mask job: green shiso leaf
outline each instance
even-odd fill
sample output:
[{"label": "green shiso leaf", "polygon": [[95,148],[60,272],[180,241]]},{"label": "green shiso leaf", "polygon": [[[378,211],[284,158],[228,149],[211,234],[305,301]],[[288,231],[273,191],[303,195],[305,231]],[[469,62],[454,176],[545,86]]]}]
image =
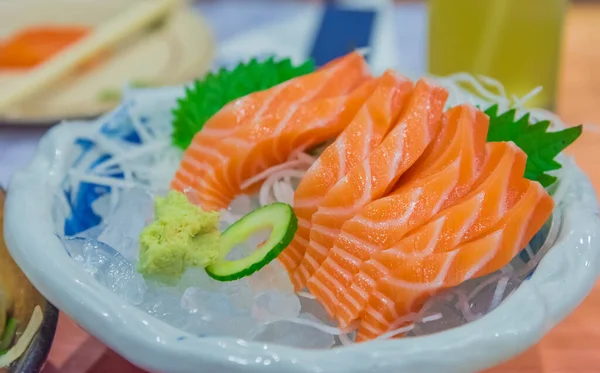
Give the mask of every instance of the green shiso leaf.
[{"label": "green shiso leaf", "polygon": [[491,142],[512,141],[527,154],[527,161],[525,175],[528,179],[540,182],[545,188],[556,182],[556,177],[547,174],[548,171],[558,170],[563,166],[555,160],[557,155],[576,140],[582,134],[582,125],[577,126],[554,132],[548,132],[550,121],[542,121],[530,124],[530,114],[525,114],[520,118],[516,118],[516,109],[511,109],[499,115],[497,104],[489,108],[484,112],[491,118],[487,140]]}]

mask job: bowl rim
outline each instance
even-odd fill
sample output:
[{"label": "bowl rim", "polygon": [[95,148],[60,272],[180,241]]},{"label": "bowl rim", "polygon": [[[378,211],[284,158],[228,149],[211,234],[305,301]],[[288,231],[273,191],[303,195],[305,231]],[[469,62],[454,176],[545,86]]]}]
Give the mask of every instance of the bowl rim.
[{"label": "bowl rim", "polygon": [[[73,139],[89,132],[94,122],[79,122],[56,125],[43,137],[31,163],[14,175],[9,185],[5,220],[6,242],[11,254],[41,293],[85,329],[131,362],[145,369],[172,372],[196,372],[198,366],[204,366],[209,371],[279,372],[360,372],[374,370],[381,372],[406,370],[424,372],[471,372],[491,367],[517,354],[538,341],[544,334],[577,306],[591,290],[600,272],[600,245],[597,241],[600,224],[598,204],[593,187],[581,170],[574,165],[569,204],[564,209],[563,232],[552,249],[545,256],[530,280],[525,282],[495,310],[482,318],[459,327],[430,335],[396,340],[377,341],[329,350],[308,350],[221,337],[199,338],[179,330],[130,305],[91,278],[69,259],[59,239],[53,232],[52,213],[53,193],[66,173],[69,150],[73,148]],[[37,234],[31,235],[28,229],[36,226]],[[565,265],[577,268],[566,269]]]}]

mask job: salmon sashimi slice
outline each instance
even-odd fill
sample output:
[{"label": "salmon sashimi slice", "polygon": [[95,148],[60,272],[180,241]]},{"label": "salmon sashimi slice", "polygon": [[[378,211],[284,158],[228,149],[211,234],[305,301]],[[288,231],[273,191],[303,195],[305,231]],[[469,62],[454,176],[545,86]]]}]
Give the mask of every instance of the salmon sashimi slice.
[{"label": "salmon sashimi slice", "polygon": [[357,341],[369,340],[398,327],[394,322],[408,313],[418,311],[427,297],[447,288],[455,286],[468,280],[495,272],[504,266],[524,248],[551,215],[554,204],[551,198],[539,183],[523,179],[527,184],[526,191],[520,200],[502,218],[491,231],[481,237],[461,244],[453,250],[431,254],[426,256],[414,256],[405,258],[399,263],[396,249],[386,250],[375,254],[371,259],[376,265],[388,268],[390,275],[379,280],[375,290],[370,298],[369,304],[360,323],[357,335]]},{"label": "salmon sashimi slice", "polygon": [[[246,136],[225,139],[220,145],[223,153],[228,155],[223,162],[210,165],[212,171],[196,184],[196,192],[203,208],[210,210],[217,210],[227,207],[237,194],[241,194],[246,180],[251,180],[256,175],[289,159],[290,155],[311,146],[316,145],[339,135],[357,113],[362,105],[372,93],[376,86],[376,80],[370,80],[346,96],[312,101],[304,104],[296,110],[293,116],[287,123],[288,128],[283,132],[267,134],[266,128],[259,124],[252,130],[261,134],[250,133]],[[277,147],[280,153],[276,155],[272,152],[266,152]],[[225,182],[229,183],[231,189],[220,188]],[[280,141],[288,146],[277,146]],[[300,145],[301,139],[306,140]]]},{"label": "salmon sashimi slice", "polygon": [[[224,139],[235,137],[236,132],[252,123],[261,123],[266,119],[284,118],[290,107],[298,100],[305,102],[319,98],[340,96],[346,94],[369,75],[366,63],[360,54],[355,52],[334,61],[313,73],[290,80],[267,90],[250,94],[227,105],[211,118],[193,140],[186,152],[174,186],[178,187],[182,181],[192,185],[195,178],[200,174],[210,172],[209,166],[227,158],[218,148],[218,144]],[[217,191],[229,186],[228,182],[220,185]],[[339,73],[343,73],[346,78],[343,82],[339,78]]]},{"label": "salmon sashimi slice", "polygon": [[[210,175],[202,180],[203,191],[216,193],[215,196],[221,196],[221,205],[228,205],[235,195],[256,191],[262,182],[252,182],[254,177],[271,167],[284,162],[292,155],[338,136],[352,119],[365,101],[373,92],[377,85],[377,79],[369,79],[347,96],[337,97],[311,101],[303,104],[296,109],[291,119],[285,122],[285,130],[271,132],[260,123],[250,128],[244,136],[224,139],[220,146],[223,154],[229,154],[222,163],[213,165]],[[226,182],[230,187],[228,192],[219,186]]]},{"label": "salmon sashimi slice", "polygon": [[[179,169],[176,174],[171,186],[174,190],[182,190],[187,187],[193,188],[213,172],[211,167],[227,160],[230,154],[220,146],[224,140],[231,139],[235,142],[240,139],[252,142],[256,136],[266,136],[280,124],[288,121],[298,106],[310,101],[336,97],[342,98],[370,77],[366,62],[359,53],[355,52],[330,63],[313,73],[292,79],[267,90],[250,94],[227,105],[211,118],[196,135],[185,153]],[[220,181],[213,193],[218,194],[223,191],[235,192],[235,188],[226,179]]]},{"label": "salmon sashimi slice", "polygon": [[528,183],[523,179],[526,163],[526,154],[512,142],[490,143],[491,152],[501,152],[503,155],[498,164],[489,163],[490,174],[487,178],[463,200],[440,213],[429,222],[416,230],[388,249],[398,251],[400,261],[407,256],[419,255],[424,256],[436,252],[451,251],[461,242],[467,242],[489,231],[502,217],[522,196]]},{"label": "salmon sashimi slice", "polygon": [[[368,299],[364,300],[362,307],[357,307],[348,293],[361,266],[375,252],[383,250],[393,243],[401,239],[407,232],[425,222],[446,206],[452,203],[470,189],[485,155],[486,138],[489,119],[486,115],[470,105],[460,105],[444,115],[443,128],[434,142],[435,147],[426,158],[433,157],[433,162],[419,162],[421,173],[413,173],[412,182],[408,182],[390,195],[369,203],[355,216],[343,224],[341,231],[326,259],[308,282],[308,287],[312,294],[334,312],[341,327],[345,328],[359,316]],[[362,288],[365,294],[369,294],[370,288]],[[338,307],[344,308],[344,312],[339,312]],[[444,149],[438,153],[437,148]]]},{"label": "salmon sashimi slice", "polygon": [[293,241],[278,257],[280,261],[291,275],[299,264],[304,254],[305,247],[308,243],[312,215],[317,211],[317,207],[321,200],[334,184],[345,176],[352,167],[367,157],[375,146],[379,144],[395,123],[413,88],[413,84],[409,79],[397,75],[391,70],[385,72],[378,80],[377,87],[351,122],[330,146],[329,145],[307,172],[296,189],[294,196],[294,210],[299,222],[299,226]]},{"label": "salmon sashimi slice", "polygon": [[[254,146],[249,156],[243,159],[243,163],[235,168],[241,173],[240,180],[247,180],[252,176],[264,170],[264,164],[285,162],[290,157],[290,149],[294,152],[304,151],[329,140],[337,138],[347,127],[353,123],[354,119],[372,96],[376,94],[381,98],[377,89],[382,86],[384,77],[379,77],[368,82],[351,94],[352,98],[332,113],[342,119],[332,122],[326,115],[310,123],[303,120],[293,120],[286,126],[279,131],[274,132],[272,137]],[[319,107],[313,107],[313,105],[307,105],[301,110],[307,110],[306,116],[311,116],[313,111],[319,111]],[[404,96],[408,96],[409,92],[404,92]]]},{"label": "salmon sashimi slice", "polygon": [[[468,149],[473,152],[472,157],[468,157],[466,161],[471,160],[474,162],[470,168],[465,168],[461,174],[461,180],[471,180],[473,177],[473,173],[477,174],[486,157],[486,147],[487,135],[489,127],[489,117],[484,113],[470,105],[464,104],[451,109],[445,113],[444,120],[445,118],[444,126],[436,137],[434,141],[426,150],[421,158],[410,168],[407,171],[399,180],[395,190],[398,191],[402,189],[402,186],[409,186],[413,182],[420,179],[426,178],[437,173],[454,161],[453,155],[457,152],[467,150],[454,147],[450,150],[448,148],[452,141],[460,141],[460,137],[457,138],[455,133],[458,129],[459,120],[461,115],[471,115],[475,117],[474,121],[471,126],[466,127],[472,131],[466,135],[473,140]],[[467,185],[470,183],[462,183]]]},{"label": "salmon sashimi slice", "polygon": [[[226,105],[217,113],[206,122],[194,141],[202,145],[211,145],[233,134],[245,122],[258,122],[263,117],[272,115],[278,110],[285,111],[292,102],[298,95],[314,91],[315,97],[308,95],[305,99],[324,97],[332,97],[347,93],[366,77],[370,76],[366,62],[359,52],[353,52],[330,62],[314,72],[287,81],[266,90],[255,92],[235,100]],[[349,75],[347,81],[341,81],[334,79],[339,71]]]},{"label": "salmon sashimi slice", "polygon": [[352,168],[348,174],[329,190],[311,221],[312,225],[309,243],[302,261],[293,275],[293,282],[296,289],[302,289],[325,259],[339,233],[344,222],[351,218],[368,203],[385,195],[403,173],[418,159],[432,140],[440,125],[443,109],[448,93],[445,89],[425,80],[418,80],[406,107],[394,128],[367,158]]},{"label": "salmon sashimi slice", "polygon": [[[481,171],[477,181],[478,185],[465,197],[455,204],[439,213],[425,224],[410,232],[399,241],[384,247],[385,251],[395,249],[398,253],[397,262],[401,263],[405,257],[430,255],[434,252],[452,250],[461,242],[467,241],[491,229],[524,193],[523,187],[526,183],[523,178],[526,161],[526,154],[513,143],[491,143],[487,145],[489,152]],[[387,268],[367,260],[362,263],[359,273],[355,275],[350,289],[343,295],[337,310],[338,316],[345,324],[362,316],[362,312],[368,303],[374,288],[379,280],[389,275]]]}]

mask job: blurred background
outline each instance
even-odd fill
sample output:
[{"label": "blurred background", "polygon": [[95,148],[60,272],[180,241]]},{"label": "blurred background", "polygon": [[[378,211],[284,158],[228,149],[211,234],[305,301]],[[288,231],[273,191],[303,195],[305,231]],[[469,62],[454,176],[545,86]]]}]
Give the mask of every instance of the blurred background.
[{"label": "blurred background", "polygon": [[[445,75],[461,72],[487,75],[503,82],[508,92],[521,97],[542,85],[543,89],[528,104],[555,110],[568,125],[584,124],[584,136],[569,150],[600,191],[600,171],[593,161],[599,157],[600,81],[600,0],[400,0],[396,1],[362,0],[333,1],[295,0],[211,0],[188,2],[139,30],[123,27],[102,45],[95,45],[100,52],[73,68],[68,67],[69,61],[60,61],[53,71],[39,71],[46,61],[59,59],[60,51],[127,12],[133,4],[150,0],[2,0],[0,4],[0,185],[5,185],[14,170],[28,162],[39,139],[49,126],[64,118],[94,117],[117,105],[124,86],[159,86],[185,83],[218,66],[230,66],[243,59],[274,54],[292,57],[296,62],[311,56],[319,65],[356,48],[368,48],[368,59],[376,72],[392,66],[408,76]],[[600,372],[600,289],[598,285],[585,302],[532,349],[488,373],[525,373]],[[139,372],[135,368],[80,329],[67,316],[61,315],[58,331],[45,373]],[[126,25],[142,22],[134,13]],[[47,25],[62,25],[57,30]]]}]

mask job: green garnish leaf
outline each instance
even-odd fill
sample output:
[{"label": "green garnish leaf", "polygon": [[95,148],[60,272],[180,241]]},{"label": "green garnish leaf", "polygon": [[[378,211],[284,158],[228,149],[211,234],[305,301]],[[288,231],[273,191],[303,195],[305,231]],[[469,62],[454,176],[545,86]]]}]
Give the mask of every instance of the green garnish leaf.
[{"label": "green garnish leaf", "polygon": [[582,134],[582,125],[577,126],[554,132],[547,132],[551,121],[542,121],[531,124],[529,113],[516,120],[516,109],[512,109],[501,114],[498,113],[498,105],[493,105],[484,112],[490,117],[490,123],[487,140],[489,142],[512,141],[527,154],[527,163],[524,177],[539,182],[546,188],[556,181],[556,177],[547,174],[548,171],[558,170],[563,166],[554,159],[557,155],[576,140]]},{"label": "green garnish leaf", "polygon": [[207,74],[202,80],[195,81],[192,87],[186,88],[185,96],[178,100],[177,106],[174,110],[173,131],[172,139],[173,144],[183,149],[188,147],[196,133],[201,130],[205,123],[210,118],[229,102],[254,92],[267,89],[295,77],[303,75],[314,71],[314,62],[309,60],[298,66],[294,66],[290,59],[276,60],[272,57],[264,61],[253,59],[246,63],[241,63],[231,70],[222,68],[216,72]]}]

